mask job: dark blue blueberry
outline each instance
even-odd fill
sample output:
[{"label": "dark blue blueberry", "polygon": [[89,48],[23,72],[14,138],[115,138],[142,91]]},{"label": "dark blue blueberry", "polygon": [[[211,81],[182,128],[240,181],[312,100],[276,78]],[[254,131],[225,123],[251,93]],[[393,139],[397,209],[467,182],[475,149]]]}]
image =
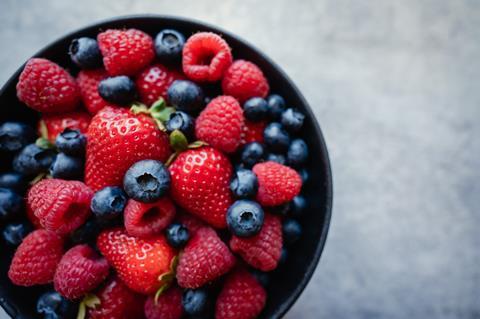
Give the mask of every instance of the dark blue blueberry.
[{"label": "dark blue blueberry", "polygon": [[281,251],[280,259],[279,260],[278,265],[282,265],[286,263],[288,256],[288,251],[284,246]]},{"label": "dark blue blueberry", "polygon": [[290,137],[288,133],[284,129],[280,123],[275,122],[269,124],[264,131],[264,141],[268,148],[274,152],[287,152],[290,142]]},{"label": "dark blue blueberry", "polygon": [[305,209],[307,205],[306,199],[301,195],[296,195],[290,203],[291,208],[290,212],[292,217],[298,217],[302,216]]},{"label": "dark blue blueberry", "polygon": [[58,293],[54,291],[48,291],[40,296],[37,302],[37,313],[42,314],[44,319],[63,319],[72,318],[73,314],[75,310],[74,304],[63,297]]},{"label": "dark blue blueberry", "polygon": [[276,215],[283,216],[287,216],[291,209],[291,203],[289,202],[278,206],[272,207],[270,209],[271,213]]},{"label": "dark blue blueberry", "polygon": [[83,37],[82,38],[74,39],[71,43],[69,47],[69,54],[72,61],[78,66],[83,69],[90,69],[100,67],[102,64],[102,56],[97,42],[94,38]]},{"label": "dark blue blueberry", "polygon": [[119,187],[105,187],[95,193],[92,199],[91,204],[91,209],[94,214],[98,220],[112,220],[117,218],[121,216],[127,203],[127,196],[123,189]]},{"label": "dark blue blueberry", "polygon": [[170,86],[167,91],[168,99],[171,104],[176,107],[177,110],[183,111],[192,114],[196,113],[201,110],[204,105],[204,96],[203,91],[198,85],[193,82],[186,80],[175,80]]},{"label": "dark blue blueberry", "polygon": [[124,189],[129,197],[142,202],[148,203],[156,201],[161,197],[166,194],[170,186],[170,174],[167,168],[162,162],[154,160],[142,160],[132,165],[125,174],[123,182]]},{"label": "dark blue blueberry", "polygon": [[230,184],[230,188],[233,194],[237,198],[251,198],[255,196],[257,192],[258,188],[258,182],[257,177],[253,171],[246,169],[240,169],[235,172],[235,175],[232,180]]},{"label": "dark blue blueberry", "polygon": [[98,91],[100,96],[105,100],[112,103],[120,105],[129,105],[134,102],[137,96],[135,84],[128,76],[122,76],[109,77],[101,81],[98,86]]},{"label": "dark blue blueberry", "polygon": [[206,288],[200,288],[195,290],[191,289],[187,289],[183,294],[182,301],[183,309],[187,315],[200,315],[204,313],[208,310],[209,304],[209,294]]},{"label": "dark blue blueberry", "polygon": [[284,99],[280,96],[276,94],[272,94],[267,98],[268,110],[270,118],[275,121],[279,121],[283,112],[286,108],[286,104]]},{"label": "dark blue blueberry", "polygon": [[304,185],[308,182],[309,178],[309,173],[307,169],[304,168],[300,170],[299,173],[301,177],[303,185]]},{"label": "dark blue blueberry", "polygon": [[269,161],[277,162],[278,163],[284,165],[286,164],[286,159],[284,155],[280,154],[273,153],[269,153],[267,156],[266,160]]},{"label": "dark blue blueberry", "polygon": [[281,118],[281,122],[285,129],[291,132],[296,132],[300,130],[303,124],[305,117],[302,113],[298,111],[291,108],[290,108],[283,112]]},{"label": "dark blue blueberry", "polygon": [[257,163],[263,161],[265,154],[265,153],[263,145],[257,142],[253,142],[244,146],[244,147],[241,153],[241,160],[247,167],[251,167]]},{"label": "dark blue blueberry", "polygon": [[309,155],[308,147],[304,140],[302,139],[296,139],[291,142],[291,143],[287,152],[287,160],[289,165],[293,167],[299,167],[306,163],[307,160]]},{"label": "dark blue blueberry", "polygon": [[50,175],[54,178],[62,179],[67,180],[78,180],[82,179],[83,175],[84,167],[84,160],[80,158],[68,155],[63,153],[59,153],[56,157],[49,170]]},{"label": "dark blue blueberry", "polygon": [[185,38],[183,34],[175,30],[170,29],[166,29],[158,33],[155,39],[155,49],[156,55],[160,62],[169,63],[176,63],[181,61],[183,47],[185,42]]},{"label": "dark blue blueberry", "polygon": [[267,287],[270,281],[270,277],[268,273],[256,269],[252,269],[250,272],[255,278],[263,287]]},{"label": "dark blue blueberry", "polygon": [[83,225],[78,228],[70,235],[71,241],[75,244],[90,243],[94,244],[99,233],[101,232],[102,228],[101,224],[94,218],[89,218]]},{"label": "dark blue blueberry", "polygon": [[3,151],[16,152],[35,140],[35,134],[33,129],[29,126],[23,123],[15,122],[4,122],[0,127],[0,150]]},{"label": "dark blue blueberry", "polygon": [[166,230],[166,237],[169,244],[173,247],[177,249],[179,249],[185,246],[188,241],[190,237],[189,232],[187,228],[181,224],[177,223],[172,223]]},{"label": "dark blue blueberry", "polygon": [[41,148],[34,144],[29,144],[18,153],[15,157],[12,164],[13,168],[16,172],[20,173],[26,176],[31,176],[36,175],[47,170],[51,165],[56,156],[55,150],[51,149],[47,149]]},{"label": "dark blue blueberry", "polygon": [[9,189],[0,188],[0,220],[8,220],[13,219],[19,217],[22,213],[24,206],[23,198],[16,193]]},{"label": "dark blue blueberry", "polygon": [[28,222],[25,222],[21,223],[14,223],[6,225],[4,229],[2,234],[4,239],[9,245],[14,246],[18,246],[22,241],[33,229],[32,224],[31,226]]},{"label": "dark blue blueberry", "polygon": [[56,139],[55,144],[58,150],[66,154],[78,156],[84,156],[85,152],[86,142],[86,137],[78,130],[67,128],[62,132],[58,135]]},{"label": "dark blue blueberry", "polygon": [[256,235],[261,230],[264,220],[264,212],[261,206],[257,202],[249,200],[237,200],[231,205],[227,211],[227,215],[226,219],[229,230],[235,235],[241,237],[250,237]]},{"label": "dark blue blueberry", "polygon": [[292,219],[286,219],[283,223],[282,227],[283,235],[283,239],[286,244],[292,244],[296,242],[301,236],[302,232],[302,228],[301,226],[296,220]]},{"label": "dark blue blueberry", "polygon": [[174,130],[178,130],[182,132],[189,141],[192,141],[194,137],[194,131],[195,129],[194,124],[194,120],[191,116],[186,113],[181,111],[178,111],[171,114],[168,121],[166,123],[166,128],[169,133],[173,132]]},{"label": "dark blue blueberry", "polygon": [[264,120],[267,117],[268,113],[268,105],[266,101],[262,98],[258,97],[253,97],[246,101],[243,106],[244,114],[245,118],[253,122],[256,122]]},{"label": "dark blue blueberry", "polygon": [[0,175],[0,188],[7,188],[12,190],[20,194],[21,194],[26,190],[27,186],[27,182],[22,174],[15,172],[9,172],[1,174]]}]

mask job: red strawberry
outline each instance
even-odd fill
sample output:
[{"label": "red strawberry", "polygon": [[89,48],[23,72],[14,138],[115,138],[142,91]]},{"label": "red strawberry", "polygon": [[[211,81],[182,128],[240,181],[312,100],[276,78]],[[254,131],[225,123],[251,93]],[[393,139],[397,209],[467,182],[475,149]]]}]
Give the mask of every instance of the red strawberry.
[{"label": "red strawberry", "polygon": [[171,153],[169,141],[167,134],[159,130],[153,119],[144,114],[135,115],[126,109],[106,107],[94,116],[89,127],[88,135],[85,176],[85,181],[95,192],[107,186],[120,186],[125,173],[132,164],[144,159],[153,159],[165,162]]},{"label": "red strawberry", "polygon": [[68,299],[76,299],[95,289],[99,284],[105,280],[109,272],[109,265],[105,258],[99,256],[92,248],[87,245],[77,245],[66,252],[60,261],[57,267],[54,278],[54,284],[55,290]]},{"label": "red strawberry", "polygon": [[19,78],[16,88],[18,98],[28,106],[37,111],[47,113],[72,111],[78,105],[79,99],[78,87],[74,79],[68,72],[58,65],[46,59],[38,58],[32,58],[27,63]]},{"label": "red strawberry", "polygon": [[183,252],[180,256],[177,271],[177,281],[180,286],[186,288],[197,288],[216,279],[225,274],[235,265],[235,258],[220,238],[219,238],[214,230],[208,227],[203,227],[198,230],[188,242]]},{"label": "red strawberry", "polygon": [[80,91],[82,100],[84,104],[88,111],[92,114],[96,114],[100,110],[105,107],[112,104],[103,99],[98,92],[98,86],[100,81],[108,77],[107,72],[103,69],[96,69],[94,70],[83,70],[78,73],[77,77],[77,81]]},{"label": "red strawberry", "polygon": [[180,223],[187,228],[190,233],[192,234],[198,230],[199,229],[206,226],[206,225],[203,221],[192,215],[186,212],[181,212],[177,214],[177,218],[179,222]]},{"label": "red strawberry", "polygon": [[135,75],[145,67],[153,60],[155,56],[153,42],[152,38],[148,34],[136,29],[118,30],[110,29],[98,34],[97,38],[100,50],[103,56],[103,62],[108,73],[113,76],[118,75]]},{"label": "red strawberry", "polygon": [[242,60],[236,60],[227,70],[222,80],[222,84],[223,94],[230,95],[236,98],[242,103],[252,97],[261,97],[265,98],[268,94],[269,90],[269,85],[267,80],[258,66],[248,61]]},{"label": "red strawberry", "polygon": [[264,138],[263,137],[263,133],[265,128],[267,124],[267,122],[252,122],[247,120],[246,119],[242,130],[241,139],[240,145],[244,145],[252,142],[256,142],[263,143]]},{"label": "red strawberry", "polygon": [[160,64],[156,64],[149,67],[140,73],[136,80],[136,86],[140,96],[141,102],[150,106],[161,97],[167,100],[167,91],[170,85],[176,80],[184,78],[183,75],[173,70],[171,70]]},{"label": "red strawberry", "polygon": [[176,253],[168,244],[164,236],[160,234],[147,240],[129,236],[124,229],[105,230],[97,237],[97,246],[100,251],[115,269],[119,277],[130,289],[143,294],[150,294],[154,293],[163,286],[171,279],[172,269],[171,269]]},{"label": "red strawberry", "polygon": [[30,286],[40,284],[46,284],[52,282],[56,268],[62,256],[64,243],[63,239],[58,235],[43,229],[39,229],[32,232],[24,239],[16,251],[10,266],[8,273],[9,278],[14,284],[22,286]]},{"label": "red strawberry", "polygon": [[100,300],[100,304],[93,309],[88,309],[88,318],[93,319],[133,319],[131,318],[139,319],[143,318],[143,310],[144,296],[138,294],[132,291],[117,278],[115,277],[108,281],[106,285],[96,294]]},{"label": "red strawberry", "polygon": [[211,147],[204,147],[185,151],[179,155],[169,168],[171,175],[171,194],[176,203],[191,213],[202,219],[215,227],[222,228],[226,228],[226,212],[232,203],[232,199],[229,187],[232,171],[232,167],[227,157],[217,150]]},{"label": "red strawberry", "polygon": [[50,141],[54,143],[57,136],[61,133],[67,128],[79,130],[81,133],[86,134],[91,120],[91,116],[85,112],[69,112],[71,113],[66,113],[51,115],[43,115],[41,119],[38,124],[38,135],[45,137]]},{"label": "red strawberry", "polygon": [[174,205],[168,197],[164,197],[153,203],[143,203],[130,198],[124,210],[124,216],[125,228],[129,235],[143,238],[152,236],[159,233],[169,225],[174,218],[176,210]]},{"label": "red strawberry", "polygon": [[217,299],[215,313],[215,319],[252,319],[257,318],[265,306],[266,300],[266,293],[264,289],[256,280],[253,275],[243,269],[239,269],[229,275],[226,280],[224,286]]},{"label": "red strawberry", "polygon": [[161,294],[156,303],[154,296],[150,296],[145,303],[144,309],[145,315],[147,319],[178,319],[182,318],[183,314],[182,297],[182,293],[181,289],[176,286],[172,286],[166,291]]},{"label": "red strawberry", "polygon": [[69,181],[57,179],[44,179],[33,186],[28,193],[27,204],[34,214],[39,220],[41,225],[46,229],[61,235],[68,234],[83,224],[90,214],[90,203],[93,193],[86,185],[78,181]]},{"label": "red strawberry", "polygon": [[234,152],[240,144],[242,131],[244,123],[243,111],[236,99],[229,96],[220,96],[215,98],[214,98],[200,114],[196,120],[195,126],[195,130],[197,138],[206,142],[212,146],[228,153]]},{"label": "red strawberry", "polygon": [[264,206],[276,206],[281,205],[290,201],[299,194],[302,186],[302,180],[299,174],[291,168],[275,162],[270,161],[262,163],[256,164],[253,168],[254,173],[257,175],[259,188],[257,194],[257,201]]},{"label": "red strawberry", "polygon": [[260,232],[256,235],[251,237],[245,238],[234,236],[233,235],[230,241],[230,247],[232,251],[237,253],[251,266],[264,271],[270,271],[276,268],[281,255],[282,245],[282,228],[280,218],[277,216],[266,214],[265,215],[264,223]]}]

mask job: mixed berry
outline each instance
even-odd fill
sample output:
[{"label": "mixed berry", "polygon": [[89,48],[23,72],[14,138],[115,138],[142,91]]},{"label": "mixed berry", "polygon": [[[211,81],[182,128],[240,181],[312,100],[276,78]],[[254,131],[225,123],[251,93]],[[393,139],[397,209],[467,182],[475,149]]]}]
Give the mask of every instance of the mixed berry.
[{"label": "mixed berry", "polygon": [[21,122],[6,122],[0,125],[0,151],[12,157],[11,170],[0,174],[0,218],[4,243],[16,249],[8,273],[10,280],[20,286],[44,285],[46,291],[38,298],[37,311],[41,318],[66,318],[121,319],[126,318],[168,319],[191,318],[252,319],[258,317],[268,301],[267,290],[271,272],[282,266],[288,256],[288,250],[303,235],[299,220],[309,203],[300,193],[309,175],[305,167],[309,157],[307,142],[299,137],[306,117],[277,94],[270,94],[270,84],[261,69],[250,61],[235,59],[232,50],[221,36],[208,32],[199,32],[189,37],[173,29],[161,30],[155,38],[137,29],[103,30],[96,39],[84,37],[73,40],[67,53],[80,70],[75,76],[54,62],[41,58],[28,60],[17,84],[17,99],[42,115],[35,129]]}]

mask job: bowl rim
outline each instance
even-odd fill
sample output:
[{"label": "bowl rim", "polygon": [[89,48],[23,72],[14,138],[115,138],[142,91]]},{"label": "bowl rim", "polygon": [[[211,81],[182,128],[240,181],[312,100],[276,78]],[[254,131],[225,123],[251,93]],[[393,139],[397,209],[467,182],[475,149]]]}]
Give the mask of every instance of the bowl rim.
[{"label": "bowl rim", "polygon": [[[253,51],[269,64],[273,66],[289,85],[305,107],[308,116],[313,119],[313,128],[319,140],[319,144],[323,158],[325,173],[325,179],[327,191],[326,197],[324,222],[322,228],[321,235],[313,256],[302,279],[284,302],[276,309],[274,317],[280,318],[286,314],[289,309],[293,306],[310,281],[316,269],[325,246],[330,225],[332,212],[333,198],[333,176],[326,142],[318,122],[308,102],[295,84],[282,68],[268,56],[248,41],[237,35],[213,24],[192,18],[180,16],[148,13],[143,14],[121,15],[95,21],[94,22],[77,28],[67,33],[48,43],[32,55],[29,59],[41,56],[52,47],[79,33],[85,32],[86,29],[95,28],[100,28],[106,24],[139,19],[159,20],[169,20],[198,25],[215,32],[225,34],[243,44]],[[0,89],[0,96],[10,86],[23,69],[26,61],[7,79]],[[8,303],[4,298],[0,298],[0,306],[12,317],[14,314]]]}]

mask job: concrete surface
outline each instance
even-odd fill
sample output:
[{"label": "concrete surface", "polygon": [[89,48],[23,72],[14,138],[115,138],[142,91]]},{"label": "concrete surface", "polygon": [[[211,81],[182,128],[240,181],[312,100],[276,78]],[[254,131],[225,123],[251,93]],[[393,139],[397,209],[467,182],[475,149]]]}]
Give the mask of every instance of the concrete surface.
[{"label": "concrete surface", "polygon": [[330,150],[334,173],[335,195],[333,222],[323,257],[312,281],[286,318],[480,318],[480,213],[480,142],[480,30],[480,2],[472,0],[444,1],[435,0],[375,1],[339,0],[269,1],[104,1],[94,0],[68,1],[0,0],[0,44],[0,82],[4,82],[17,67],[39,48],[68,31],[103,18],[119,15],[148,12],[187,16],[219,25],[247,39],[263,50],[283,67],[298,85],[312,105],[323,129]]}]

